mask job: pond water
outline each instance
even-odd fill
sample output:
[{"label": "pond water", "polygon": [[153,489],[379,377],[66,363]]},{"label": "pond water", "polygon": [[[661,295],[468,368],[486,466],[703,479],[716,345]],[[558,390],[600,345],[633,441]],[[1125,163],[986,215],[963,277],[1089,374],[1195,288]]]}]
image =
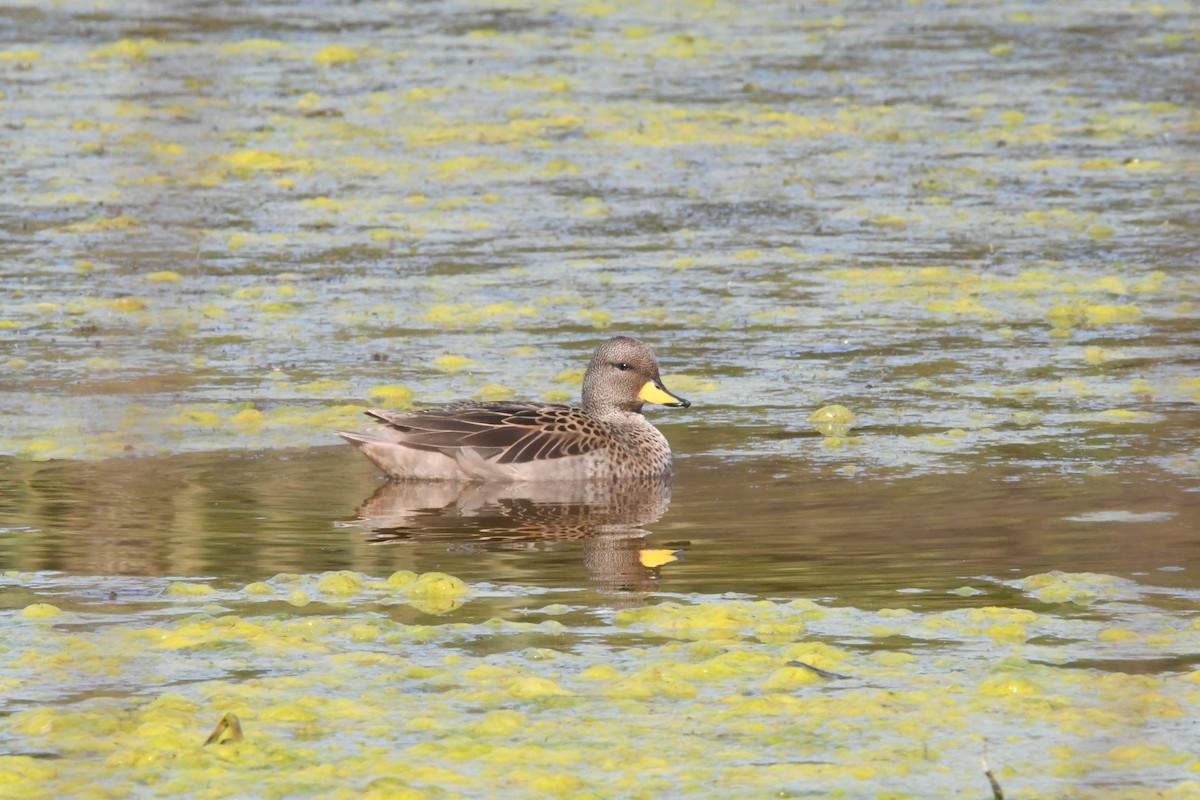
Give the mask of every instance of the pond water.
[{"label": "pond water", "polygon": [[[981,754],[1010,796],[1180,798],[1200,794],[1200,761],[1188,723],[1200,710],[1200,280],[1200,12],[1187,2],[656,3],[560,2],[113,4],[67,0],[0,7],[0,544],[0,791],[24,796],[286,796],[357,797],[988,796]],[[654,488],[389,485],[331,430],[365,426],[362,410],[474,398],[574,401],[590,350],[614,334],[638,335],[657,350],[667,387],[693,401],[692,409],[647,410],[677,452],[674,481]],[[204,748],[203,739],[226,712],[240,718],[246,740]],[[854,413],[850,429],[821,432],[808,418],[831,403]]]},{"label": "pond water", "polygon": [[[1106,475],[1072,477],[1026,469],[979,467],[959,475],[886,479],[821,473],[822,465],[789,458],[724,460],[705,456],[678,455],[672,485],[621,492],[615,500],[577,486],[475,486],[385,482],[351,447],[335,446],[299,451],[200,454],[91,462],[4,462],[1,557],[6,568],[84,575],[203,576],[239,585],[279,572],[319,572],[344,569],[379,575],[401,569],[448,572],[465,580],[558,588],[801,597],[879,608],[900,602],[933,609],[965,602],[947,591],[969,585],[985,591],[978,603],[1017,602],[1003,581],[1058,569],[1119,575],[1162,587],[1197,588],[1196,524],[1199,496],[1164,484],[1130,482]],[[646,550],[671,551],[674,560],[648,568],[640,562]],[[685,428],[666,427],[679,449],[691,441]]]}]

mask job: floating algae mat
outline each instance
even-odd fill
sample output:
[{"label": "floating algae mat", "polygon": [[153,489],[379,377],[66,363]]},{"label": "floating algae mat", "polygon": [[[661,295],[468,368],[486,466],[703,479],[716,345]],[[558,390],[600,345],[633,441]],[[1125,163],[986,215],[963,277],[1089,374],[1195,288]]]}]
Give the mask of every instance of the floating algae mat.
[{"label": "floating algae mat", "polygon": [[530,797],[988,797],[981,756],[1008,797],[1183,798],[1200,793],[1200,764],[1192,728],[1200,709],[1200,620],[1178,609],[1180,596],[1102,574],[1042,573],[1002,586],[1018,601],[1012,608],[974,604],[979,588],[963,587],[961,607],[930,613],[900,607],[870,611],[813,602],[729,596],[657,596],[627,609],[586,601],[582,592],[466,584],[447,574],[400,572],[385,578],[342,571],[313,575],[284,574],[235,589],[204,582],[72,578],[46,573],[6,573],[1,580],[10,602],[0,632],[4,666],[0,690],[0,795],[25,798],[228,797],[435,798]]}]

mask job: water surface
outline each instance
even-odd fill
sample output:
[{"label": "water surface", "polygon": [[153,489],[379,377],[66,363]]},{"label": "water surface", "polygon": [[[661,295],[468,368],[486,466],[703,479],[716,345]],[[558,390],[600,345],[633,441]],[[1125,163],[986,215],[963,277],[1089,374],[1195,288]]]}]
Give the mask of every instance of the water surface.
[{"label": "water surface", "polygon": [[[350,447],[337,445],[301,451],[201,454],[83,463],[4,462],[1,557],[6,568],[82,575],[207,576],[227,584],[246,583],[276,572],[439,570],[473,581],[553,587],[814,598],[879,608],[898,602],[932,608],[962,599],[944,593],[968,585],[985,591],[980,604],[1014,600],[1000,582],[1056,569],[1117,575],[1157,585],[1199,589],[1194,541],[1199,497],[1164,483],[1136,483],[1105,475],[1075,476],[1016,468],[982,468],[932,481],[908,477],[886,479],[831,473],[818,462],[759,458],[730,462],[701,455],[680,457],[672,485],[622,491],[617,501],[580,487],[498,487],[386,482]],[[648,569],[638,560],[644,550],[674,550],[677,560]],[[687,430],[676,427],[676,447],[687,446]],[[820,438],[813,435],[807,445],[819,453]]]},{"label": "water surface", "polygon": [[[117,6],[70,1],[7,3],[0,15],[0,594],[9,662],[0,689],[0,740],[11,785],[50,797],[196,791],[195,769],[233,769],[211,795],[315,763],[308,741],[345,757],[276,794],[476,796],[485,784],[505,796],[730,796],[735,793],[960,796],[988,791],[976,764],[986,742],[1009,793],[1032,797],[1187,797],[1197,769],[1184,724],[1200,710],[1194,666],[1200,459],[1198,14],[1193,3],[659,3],[281,3]],[[615,333],[638,335],[657,349],[668,387],[695,402],[690,410],[652,412],[679,454],[673,485],[646,490],[390,487],[330,430],[363,425],[362,408],[478,398],[573,399],[591,349]],[[234,767],[197,742],[231,708],[254,730]],[[467,587],[435,600],[404,595],[408,571],[458,575]],[[821,437],[806,420],[832,402],[857,416],[843,436]],[[861,682],[810,684],[795,659]]]}]

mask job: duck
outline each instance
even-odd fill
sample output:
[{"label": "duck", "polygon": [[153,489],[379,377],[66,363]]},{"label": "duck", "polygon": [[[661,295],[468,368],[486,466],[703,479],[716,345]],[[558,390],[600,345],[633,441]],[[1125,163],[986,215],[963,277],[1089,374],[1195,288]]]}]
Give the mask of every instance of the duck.
[{"label": "duck", "polygon": [[383,424],[362,432],[335,431],[392,479],[453,482],[642,481],[671,476],[673,455],[666,437],[641,413],[645,403],[688,408],[691,402],[665,389],[653,350],[643,342],[630,336],[615,336],[597,346],[583,377],[581,406],[531,402],[464,402],[416,411],[366,410],[366,415]]}]

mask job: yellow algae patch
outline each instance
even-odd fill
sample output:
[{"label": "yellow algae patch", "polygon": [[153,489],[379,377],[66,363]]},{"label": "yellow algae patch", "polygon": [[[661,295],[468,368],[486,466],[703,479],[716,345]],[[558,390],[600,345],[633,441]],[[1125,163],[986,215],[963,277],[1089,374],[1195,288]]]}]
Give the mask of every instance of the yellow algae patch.
[{"label": "yellow algae patch", "polygon": [[484,736],[505,736],[516,732],[528,725],[528,716],[518,711],[510,709],[504,709],[491,712],[472,724],[470,729],[474,734]]},{"label": "yellow algae patch", "polygon": [[877,214],[864,219],[864,224],[870,225],[876,227],[881,227],[899,229],[904,229],[910,221],[917,221],[919,218],[909,218],[897,215],[883,214]]},{"label": "yellow algae patch", "polygon": [[46,439],[37,439],[27,443],[21,452],[23,456],[36,461],[44,461],[54,457],[53,454],[60,449],[60,444],[54,440]]},{"label": "yellow algae patch", "polygon": [[973,622],[1001,622],[1027,624],[1035,622],[1040,618],[1036,612],[1024,609],[1016,609],[1004,607],[989,606],[970,610],[966,614],[967,619]]},{"label": "yellow algae patch", "polygon": [[368,236],[372,241],[384,243],[399,240],[403,241],[414,237],[411,231],[392,230],[385,228],[374,228],[369,231]]},{"label": "yellow algae patch", "polygon": [[164,44],[154,38],[144,38],[136,40],[126,38],[90,52],[90,58],[101,60],[123,58],[138,60],[145,60],[154,52],[164,48]]},{"label": "yellow algae patch", "polygon": [[469,303],[455,304],[435,304],[423,316],[424,321],[450,328],[473,327],[489,322],[499,322],[505,325],[510,325],[518,318],[530,318],[538,316],[538,310],[532,306],[519,306],[512,302],[504,302],[483,306],[478,306]]},{"label": "yellow algae patch", "polygon": [[1054,328],[1060,330],[1067,330],[1080,325],[1086,320],[1086,315],[1080,308],[1070,305],[1057,305],[1048,310],[1045,315],[1047,319]]},{"label": "yellow algae patch", "polygon": [[1116,277],[1110,276],[1095,281],[1086,287],[1086,290],[1091,291],[1102,292],[1117,295],[1123,295],[1129,293],[1124,281]]},{"label": "yellow algae patch", "polygon": [[944,313],[990,317],[998,316],[998,313],[983,306],[976,300],[970,297],[964,297],[951,301],[931,301],[926,306],[927,310],[934,313]]},{"label": "yellow algae patch", "polygon": [[175,143],[153,142],[149,146],[153,153],[160,156],[180,156],[187,154],[187,149],[182,145]]},{"label": "yellow algae patch", "polygon": [[357,49],[352,48],[340,45],[329,45],[316,53],[313,57],[313,61],[318,64],[324,65],[348,63],[352,63],[358,60],[362,57],[362,53]]},{"label": "yellow algae patch", "polygon": [[124,231],[133,233],[135,229],[139,228],[143,225],[140,219],[131,215],[120,215],[113,217],[94,217],[84,222],[69,224],[58,229],[64,232],[81,233],[99,233],[111,231]]},{"label": "yellow algae patch", "polygon": [[13,792],[12,797],[24,796],[32,798],[50,796],[38,793],[37,785],[60,778],[60,770],[44,759],[27,756],[6,755],[0,757],[0,791],[5,787],[22,787]]},{"label": "yellow algae patch", "polygon": [[105,370],[113,370],[122,366],[122,362],[116,359],[97,357],[93,357],[84,362],[86,366],[92,369]]},{"label": "yellow algae patch", "polygon": [[551,380],[555,383],[560,383],[575,386],[581,385],[584,373],[584,368],[573,368],[557,374]]},{"label": "yellow algae patch", "polygon": [[1137,306],[1129,305],[1122,305],[1118,306],[1098,304],[1084,306],[1082,310],[1086,316],[1088,324],[1095,326],[1135,323],[1141,320],[1142,312]]},{"label": "yellow algae patch", "polygon": [[805,686],[823,683],[827,680],[811,670],[796,666],[784,666],[768,677],[762,687],[767,691],[788,691]]},{"label": "yellow algae patch", "polygon": [[164,283],[181,281],[182,277],[178,272],[167,270],[162,270],[145,275],[141,278],[146,281]]},{"label": "yellow algae patch", "polygon": [[448,94],[451,90],[447,88],[423,87],[413,87],[405,90],[401,95],[407,102],[424,102]]},{"label": "yellow algae patch", "polygon": [[286,595],[285,600],[288,604],[297,607],[303,607],[307,605],[311,602],[311,596],[306,592],[302,590],[294,590]]},{"label": "yellow algae patch", "polygon": [[224,156],[220,159],[238,173],[245,175],[267,171],[281,171],[295,168],[299,163],[284,157],[280,152],[255,149],[246,149],[233,152]]},{"label": "yellow algae patch", "polygon": [[1069,573],[1057,571],[1029,576],[1020,583],[1026,592],[1031,592],[1035,598],[1044,603],[1073,603],[1079,605],[1090,605],[1098,599],[1125,599],[1129,594],[1125,581],[1114,576],[1094,573]]},{"label": "yellow algae patch", "polygon": [[452,354],[445,354],[435,359],[434,364],[435,368],[439,371],[448,374],[455,374],[464,370],[470,367],[478,365],[478,362],[469,358]]},{"label": "yellow algae patch", "polygon": [[486,167],[491,167],[500,163],[495,158],[483,156],[463,156],[440,162],[433,165],[436,172],[443,175],[452,175],[458,173],[470,173],[477,172]]},{"label": "yellow algae patch", "polygon": [[166,420],[166,424],[171,425],[189,426],[191,425],[214,428],[219,427],[224,424],[224,418],[218,414],[210,411],[192,409],[182,411]]},{"label": "yellow algae patch", "polygon": [[665,670],[650,666],[631,675],[613,682],[602,690],[603,695],[611,698],[645,700],[652,700],[660,698],[679,700],[689,700],[697,696],[698,691],[695,685]]},{"label": "yellow algae patch", "polygon": [[284,45],[282,41],[258,38],[250,38],[241,40],[223,45],[222,49],[227,53],[231,54],[254,53],[258,54],[282,49]]},{"label": "yellow algae patch", "polygon": [[252,287],[243,287],[236,290],[232,296],[238,300],[251,300],[256,299],[264,295],[269,289],[263,286],[254,286]]},{"label": "yellow algae patch", "polygon": [[322,196],[301,201],[300,205],[307,208],[320,208],[332,210],[342,210],[346,209],[348,204],[346,202],[327,197]]},{"label": "yellow algae patch", "polygon": [[1006,642],[1021,643],[1027,640],[1029,636],[1028,632],[1024,626],[1014,624],[1002,625],[990,626],[983,631],[988,637],[999,642]]},{"label": "yellow algae patch", "polygon": [[395,407],[406,408],[411,407],[414,397],[414,392],[408,387],[397,384],[374,386],[368,392],[368,397],[388,407]]},{"label": "yellow algae patch", "polygon": [[[577,174],[582,172],[582,168],[570,161],[563,159],[550,161],[540,170],[539,174],[544,177],[551,177],[561,175]],[[607,208],[604,208],[602,202],[597,198],[587,198],[583,201],[586,207],[594,208],[602,208],[601,214],[607,213]]]},{"label": "yellow algae patch", "polygon": [[334,392],[340,392],[349,388],[350,384],[348,381],[334,380],[325,379],[296,385],[295,389],[301,393],[313,395],[328,394]]},{"label": "yellow algae patch", "polygon": [[411,581],[405,583],[400,586],[402,593],[409,597],[427,598],[432,597],[463,597],[468,595],[470,591],[464,582],[457,578],[440,572],[430,572],[421,574]]},{"label": "yellow algae patch", "polygon": [[169,597],[185,598],[194,597],[205,597],[214,594],[215,590],[207,584],[180,582],[169,584],[163,591],[163,595]]},{"label": "yellow algae patch", "polygon": [[376,641],[382,633],[379,627],[367,625],[355,625],[350,628],[350,635],[351,641],[358,643],[366,643]]},{"label": "yellow algae patch", "polygon": [[[580,675],[580,679],[588,681],[611,681],[620,678],[620,673],[610,664],[598,664],[587,667]],[[1200,669],[1192,674],[1196,676],[1193,682],[1200,683]]]},{"label": "yellow algae patch", "polygon": [[812,427],[826,437],[842,437],[847,434],[856,421],[855,415],[844,406],[833,404],[821,408],[810,414],[807,420]]},{"label": "yellow algae patch", "polygon": [[265,420],[264,414],[256,408],[246,408],[234,415],[228,420],[232,423],[249,428],[257,428],[262,426]]},{"label": "yellow algae patch", "polygon": [[1134,411],[1123,409],[1112,409],[1096,413],[1093,418],[1103,422],[1117,424],[1158,422],[1162,419],[1161,415],[1152,412]]},{"label": "yellow algae patch", "polygon": [[410,570],[399,570],[391,574],[386,581],[386,586],[391,589],[396,589],[401,588],[413,582],[418,578],[418,574]]},{"label": "yellow algae patch", "polygon": [[1135,305],[1081,304],[1079,305],[1060,305],[1052,307],[1046,314],[1047,320],[1057,329],[1065,330],[1085,323],[1092,326],[1102,326],[1116,324],[1126,324],[1138,322],[1142,317],[1142,311]]},{"label": "yellow algae patch", "polygon": [[538,699],[542,697],[567,696],[575,694],[564,689],[551,680],[533,676],[520,676],[507,685],[506,690],[513,697],[520,700]]},{"label": "yellow algae patch", "polygon": [[660,635],[688,639],[722,639],[732,637],[751,636],[762,624],[780,622],[781,618],[778,607],[769,602],[757,603],[739,602],[724,604],[705,604],[686,606],[668,602],[639,609],[620,611],[614,618],[614,623],[620,626],[638,626]]},{"label": "yellow algae patch", "polygon": [[359,593],[364,587],[364,578],[357,573],[346,571],[324,573],[317,582],[316,589],[322,593],[340,596],[349,596]]},{"label": "yellow algae patch", "polygon": [[57,606],[47,603],[35,603],[29,605],[22,609],[21,615],[28,619],[47,619],[59,616],[62,612]]},{"label": "yellow algae patch", "polygon": [[515,396],[516,392],[514,388],[499,384],[491,383],[485,385],[475,393],[474,397],[479,400],[488,402],[503,401],[511,399]]},{"label": "yellow algae patch", "polygon": [[1101,630],[1097,636],[1097,640],[1103,642],[1118,642],[1134,640],[1138,638],[1138,634],[1126,628],[1115,627]]},{"label": "yellow algae patch", "polygon": [[297,703],[288,703],[271,707],[264,710],[261,715],[261,720],[268,721],[295,723],[308,723],[318,721],[321,717],[312,710]]},{"label": "yellow algae patch", "polygon": [[[686,395],[701,393],[709,393],[719,391],[721,387],[714,381],[707,378],[681,373],[672,373],[664,379],[671,390]],[[580,384],[582,377],[582,370],[580,372]]]},{"label": "yellow algae patch", "polygon": [[433,204],[433,209],[437,211],[453,211],[462,207],[470,204],[470,197],[447,197],[439,200]]},{"label": "yellow algae patch", "polygon": [[[24,61],[26,62],[39,60],[42,56],[41,51],[30,49],[23,49],[19,50],[4,50],[0,51],[0,61]],[[3,95],[0,95],[1,100]]]},{"label": "yellow algae patch", "polygon": [[608,312],[586,309],[578,311],[579,316],[589,321],[594,327],[601,328],[606,327],[611,324],[612,319],[612,315]]},{"label": "yellow algae patch", "polygon": [[886,268],[829,270],[828,276],[853,286],[899,286],[913,284],[942,285],[953,282],[961,282],[964,276],[961,272],[947,268],[937,267],[913,268],[890,267]]},{"label": "yellow algae patch", "polygon": [[1042,689],[1026,677],[1009,674],[999,674],[987,678],[978,685],[978,690],[980,694],[993,697],[1036,697],[1043,694]]}]

